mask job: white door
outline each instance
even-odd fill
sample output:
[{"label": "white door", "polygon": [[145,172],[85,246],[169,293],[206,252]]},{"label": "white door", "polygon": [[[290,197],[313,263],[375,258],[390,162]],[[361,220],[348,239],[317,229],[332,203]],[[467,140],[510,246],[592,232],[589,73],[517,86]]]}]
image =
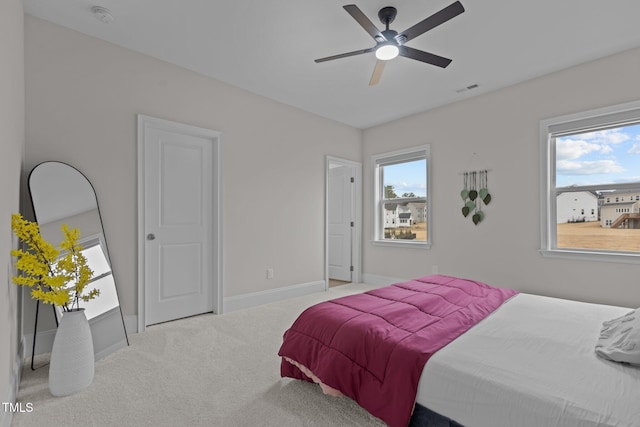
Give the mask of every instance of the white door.
[{"label": "white door", "polygon": [[171,122],[143,117],[140,123],[143,164],[141,196],[144,213],[141,217],[140,238],[144,239],[143,248],[143,264],[138,267],[144,269],[144,326],[213,311],[215,290],[213,285],[216,276],[213,245],[214,227],[214,147],[218,137],[217,133]]},{"label": "white door", "polygon": [[354,182],[355,177],[354,168],[350,166],[337,164],[329,168],[328,187],[328,266],[330,279],[352,281],[352,237],[354,221],[353,206]]}]

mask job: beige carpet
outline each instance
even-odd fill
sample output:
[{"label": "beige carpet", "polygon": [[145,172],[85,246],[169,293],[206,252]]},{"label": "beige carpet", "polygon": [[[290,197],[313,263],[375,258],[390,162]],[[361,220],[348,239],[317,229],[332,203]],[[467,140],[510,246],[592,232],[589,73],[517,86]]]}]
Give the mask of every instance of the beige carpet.
[{"label": "beige carpet", "polygon": [[[146,332],[129,336],[131,345],[97,362],[94,382],[89,388],[75,395],[59,398],[50,395],[47,384],[48,367],[32,371],[26,361],[17,402],[32,403],[34,412],[14,414],[12,427],[53,425],[80,426],[385,426],[380,420],[373,417],[348,398],[324,396],[317,385],[295,380],[280,378],[278,351],[284,332],[304,308],[323,300],[372,289],[359,283],[331,288],[328,292],[301,297],[222,315],[203,315],[149,327]],[[48,355],[36,357],[36,366],[48,360]]]}]

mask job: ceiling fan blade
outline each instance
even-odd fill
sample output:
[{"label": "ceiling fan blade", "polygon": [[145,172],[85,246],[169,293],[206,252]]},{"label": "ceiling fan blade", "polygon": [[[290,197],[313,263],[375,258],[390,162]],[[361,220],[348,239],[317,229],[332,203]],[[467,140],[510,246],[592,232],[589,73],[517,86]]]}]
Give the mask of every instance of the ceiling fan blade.
[{"label": "ceiling fan blade", "polygon": [[369,19],[356,5],[352,4],[343,6],[343,7],[360,25],[368,33],[375,39],[377,40],[378,37],[382,37],[383,40],[387,40],[380,31]]},{"label": "ceiling fan blade", "polygon": [[315,59],[314,62],[319,63],[333,60],[348,57],[367,53],[371,52],[375,50],[375,46],[374,48],[371,48],[359,50],[341,54],[336,55],[322,58],[318,59]]},{"label": "ceiling fan blade", "polygon": [[386,63],[388,61],[381,60],[377,60],[369,84],[369,86],[373,86],[377,84],[380,80],[383,71]]},{"label": "ceiling fan blade", "polygon": [[453,60],[446,58],[433,54],[405,46],[401,46],[399,49],[399,55],[416,60],[440,67],[445,68],[449,65]]},{"label": "ceiling fan blade", "polygon": [[405,42],[410,40],[436,27],[460,14],[465,11],[463,6],[459,1],[458,1],[448,6],[399,34],[405,37]]}]

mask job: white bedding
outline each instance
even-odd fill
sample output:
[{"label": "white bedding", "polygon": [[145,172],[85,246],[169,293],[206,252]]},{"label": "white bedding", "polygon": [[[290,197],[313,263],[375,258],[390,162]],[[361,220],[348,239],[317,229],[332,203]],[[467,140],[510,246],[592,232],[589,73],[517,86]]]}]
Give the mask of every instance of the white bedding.
[{"label": "white bedding", "polygon": [[628,313],[628,308],[591,304],[524,294],[518,294],[469,331],[432,356],[424,368],[418,389],[417,402],[468,427],[539,427],[640,426],[640,369],[605,360],[597,356],[594,351],[603,322]]}]

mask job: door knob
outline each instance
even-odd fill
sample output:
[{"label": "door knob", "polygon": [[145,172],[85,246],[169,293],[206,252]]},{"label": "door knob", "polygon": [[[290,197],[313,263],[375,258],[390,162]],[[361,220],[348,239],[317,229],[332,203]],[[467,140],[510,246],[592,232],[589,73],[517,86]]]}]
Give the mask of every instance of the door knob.
[{"label": "door knob", "polygon": [[149,233],[147,236],[147,240],[151,240],[150,241],[155,239],[155,235],[153,233]]}]

